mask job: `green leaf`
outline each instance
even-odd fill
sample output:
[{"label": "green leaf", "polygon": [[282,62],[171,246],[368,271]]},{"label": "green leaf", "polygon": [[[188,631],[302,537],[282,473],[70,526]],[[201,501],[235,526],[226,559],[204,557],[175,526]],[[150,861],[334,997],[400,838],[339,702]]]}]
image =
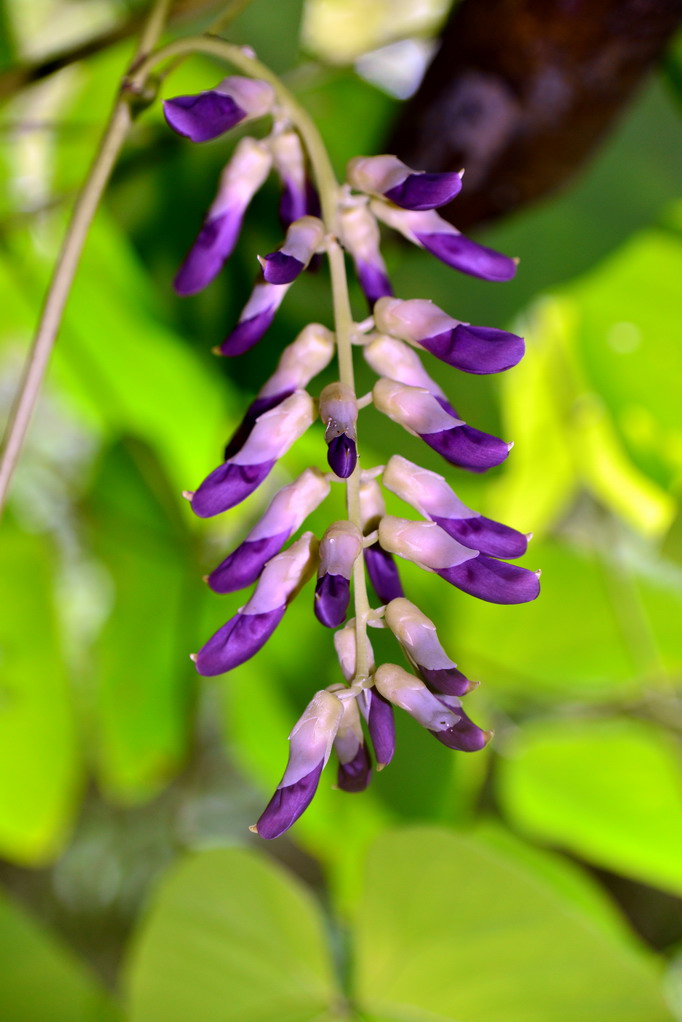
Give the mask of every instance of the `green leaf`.
[{"label": "green leaf", "polygon": [[80,784],[81,768],[68,677],[61,648],[53,586],[53,550],[45,537],[23,533],[9,521],[4,521],[0,543],[0,762],[0,855],[31,866],[45,863],[57,854],[71,825]]},{"label": "green leaf", "polygon": [[652,885],[682,893],[682,802],[680,798],[682,775],[679,754],[669,736],[660,728],[635,721],[613,720],[551,721],[523,726],[508,760],[502,763],[499,774],[501,802],[515,823],[538,838],[561,846],[597,864]]},{"label": "green leaf", "polygon": [[338,1016],[333,1008],[338,999],[320,911],[307,891],[279,867],[247,849],[231,848],[204,852],[187,859],[166,878],[138,935],[129,970],[131,1022],[187,1022],[190,1018],[208,1022],[225,1022],[226,1017],[245,1022],[329,1022]]},{"label": "green leaf", "polygon": [[107,568],[113,587],[113,606],[92,651],[92,682],[97,691],[97,765],[101,783],[110,793],[126,802],[149,798],[178,767],[186,753],[192,714],[196,675],[188,657],[196,641],[196,597],[202,596],[198,577],[192,590],[192,576],[198,574],[194,565],[193,548],[176,499],[153,452],[138,441],[129,440],[110,449],[102,460],[87,503],[94,552]]},{"label": "green leaf", "polygon": [[355,1000],[371,1022],[548,1022],[573,1022],[577,1019],[617,1019],[621,1022],[664,1022],[671,1017],[664,1003],[657,974],[648,957],[613,937],[518,858],[479,840],[428,827],[385,834],[369,853],[365,893],[357,924]]},{"label": "green leaf", "polygon": [[0,945],[3,949],[3,967],[0,971],[0,1002],[5,1017],[13,1022],[37,1022],[48,1019],[52,1022],[112,1022],[120,1017],[118,1011],[106,993],[78,960],[49,933],[0,893]]}]

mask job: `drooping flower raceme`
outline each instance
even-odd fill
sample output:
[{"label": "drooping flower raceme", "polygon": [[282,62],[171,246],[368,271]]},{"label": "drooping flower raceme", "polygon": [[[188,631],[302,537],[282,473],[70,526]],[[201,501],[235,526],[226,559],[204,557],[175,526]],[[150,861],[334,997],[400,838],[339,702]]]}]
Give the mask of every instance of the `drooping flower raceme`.
[{"label": "drooping flower raceme", "polygon": [[[234,75],[200,94],[167,100],[165,116],[172,129],[195,143],[217,138],[235,124],[272,114],[272,132],[259,139],[243,138],[229,158],[214,201],[175,281],[180,294],[194,294],[215,280],[233,250],[249,203],[273,166],[282,184],[280,215],[286,236],[260,259],[261,271],[238,319],[216,349],[234,358],[262,342],[289,288],[321,252],[329,256],[334,329],[312,322],[282,351],[275,371],[263,385],[228,440],[220,462],[187,498],[200,518],[221,514],[255,493],[290,447],[320,418],[319,461],[260,502],[251,529],[206,578],[215,593],[229,593],[255,586],[245,603],[193,656],[199,674],[210,676],[230,671],[258,653],[285,616],[287,607],[312,576],[316,576],[311,610],[322,626],[332,629],[342,678],[319,689],[290,734],[289,758],[278,788],[253,829],[267,840],[283,834],[310,804],[330,756],[336,757],[338,788],[357,793],[370,783],[373,759],[378,771],[391,763],[395,748],[394,708],[404,711],[447,748],[468,752],[481,750],[492,734],[471,721],[461,701],[475,685],[458,667],[436,633],[436,625],[405,596],[397,562],[407,560],[472,597],[498,604],[525,603],[539,595],[539,574],[513,562],[525,553],[530,536],[468,508],[443,476],[394,453],[384,467],[364,465],[358,413],[368,403],[458,468],[481,473],[505,461],[513,444],[477,429],[460,416],[422,362],[425,355],[471,375],[511,370],[524,354],[524,339],[503,329],[466,323],[422,297],[395,298],[382,255],[380,224],[387,225],[456,270],[491,281],[509,280],[516,272],[516,261],[463,236],[436,209],[455,199],[462,186],[462,174],[433,174],[410,168],[394,156],[358,157],[349,162],[347,183],[338,186],[316,129],[270,73],[268,81]],[[347,515],[330,522],[318,542],[311,531],[295,534],[326,499],[334,481],[345,486]],[[391,662],[376,666],[367,626],[388,629],[410,670]],[[344,251],[351,259],[373,316],[362,323],[353,321],[348,295]],[[378,378],[370,395],[357,400],[352,354],[355,345]],[[338,370],[314,399],[307,389],[318,374],[328,369],[336,353]],[[386,490],[415,511],[417,519],[386,513]],[[379,603],[373,607],[367,595],[366,574]],[[237,64],[248,65],[251,58],[243,52]]]}]

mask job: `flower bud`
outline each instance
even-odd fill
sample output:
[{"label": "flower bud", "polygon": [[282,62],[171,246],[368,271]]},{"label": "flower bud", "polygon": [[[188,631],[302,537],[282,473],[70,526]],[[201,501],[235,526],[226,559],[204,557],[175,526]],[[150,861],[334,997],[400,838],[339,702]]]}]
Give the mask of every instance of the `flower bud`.
[{"label": "flower bud", "polygon": [[278,285],[291,284],[309,264],[313,256],[320,246],[324,236],[324,225],[317,217],[305,216],[292,222],[288,229],[284,243],[280,249],[265,256],[261,261],[265,279],[268,283]]},{"label": "flower bud", "polygon": [[204,480],[191,499],[192,509],[199,517],[210,517],[237,505],[254,491],[265,479],[277,461],[310,426],[314,417],[314,405],[311,397],[304,391],[297,391],[278,406],[260,415],[243,447],[216,469]]},{"label": "flower bud", "polygon": [[[356,626],[355,619],[351,619],[344,627],[334,633],[334,644],[342,673],[346,681],[350,683],[355,679],[357,658],[356,637]],[[365,633],[366,661],[372,671],[374,664],[374,654],[368,637]]]},{"label": "flower bud", "polygon": [[374,385],[373,396],[375,406],[386,415],[420,437],[449,462],[472,471],[483,471],[504,461],[512,446],[497,438],[468,426],[445,409],[442,402],[425,388],[406,386],[397,382],[382,378]]},{"label": "flower bud", "polygon": [[260,341],[272,323],[276,312],[290,286],[289,284],[275,285],[259,278],[254,286],[251,296],[240,314],[238,323],[219,347],[219,351],[223,356],[234,357],[243,354]]},{"label": "flower bud", "polygon": [[452,696],[436,696],[417,678],[396,665],[383,663],[375,673],[375,686],[384,697],[407,712],[443,744],[452,749],[463,751],[479,751],[489,740],[492,734],[477,727],[465,714],[458,699]]},{"label": "flower bud", "polygon": [[391,296],[393,292],[387,273],[385,264],[380,251],[380,234],[376,220],[365,203],[343,207],[339,213],[339,226],[342,243],[353,259],[359,282],[367,300],[371,311],[375,302],[382,296]]},{"label": "flower bud", "polygon": [[236,125],[245,121],[261,117],[270,112],[275,98],[274,88],[265,81],[242,76],[231,76],[224,79],[213,89],[196,94],[179,96],[165,101],[163,105],[166,121],[173,130],[194,142],[204,142],[216,138]]},{"label": "flower bud", "polygon": [[[392,555],[383,549],[378,541],[364,548],[364,558],[368,574],[373,587],[380,601],[384,603],[403,595],[399,574]],[[376,530],[381,519],[385,513],[385,505],[379,484],[372,478],[365,478],[360,481],[359,492],[360,509],[364,536]]]},{"label": "flower bud", "polygon": [[208,212],[198,236],[176,276],[173,286],[179,295],[192,295],[206,287],[217,275],[235,247],[241,228],[244,214],[252,198],[265,181],[271,167],[272,159],[268,148],[261,142],[251,138],[244,138],[240,142],[222,174],[217,195]]},{"label": "flower bud", "polygon": [[208,577],[208,583],[215,592],[224,593],[237,591],[250,585],[257,579],[267,562],[278,553],[307,517],[327,496],[330,490],[330,484],[324,475],[315,468],[308,468],[293,482],[279,491],[274,497],[263,516],[249,533],[246,538]]},{"label": "flower bud", "polygon": [[248,408],[242,421],[226,445],[224,453],[226,460],[241,449],[252,430],[256,420],[263,413],[280,404],[295,391],[303,388],[328,365],[335,351],[334,334],[324,326],[313,323],[305,327],[293,342],[284,349],[274,373],[261,388],[257,396]]},{"label": "flower bud", "polygon": [[348,163],[347,178],[352,187],[371,195],[381,196],[398,206],[410,210],[428,210],[448,204],[462,190],[461,172],[431,173],[412,170],[394,155],[382,155],[370,157],[356,157]]},{"label": "flower bud", "polygon": [[408,386],[420,387],[427,390],[433,395],[447,400],[444,393],[424,369],[418,354],[401,341],[385,334],[373,334],[367,345],[363,347],[363,354],[370,367],[379,375]]},{"label": "flower bud", "polygon": [[338,382],[327,385],[321,393],[319,401],[319,415],[325,426],[325,441],[328,446],[328,462],[331,468],[339,478],[348,478],[353,472],[357,463],[357,452],[355,427],[358,415],[356,398],[352,389],[345,384]]},{"label": "flower bud", "polygon": [[354,563],[362,550],[362,537],[358,528],[349,521],[339,521],[332,524],[326,531],[320,544],[320,559],[315,596],[314,608],[317,619],[325,626],[334,628],[342,624],[345,618],[350,598],[350,579],[352,575]]},{"label": "flower bud", "polygon": [[469,275],[490,281],[507,281],[514,277],[517,263],[514,259],[479,244],[464,236],[433,210],[418,212],[404,210],[377,200],[371,202],[371,211],[384,223],[403,234],[407,239],[428,251],[445,264]]},{"label": "flower bud", "polygon": [[384,548],[435,572],[451,584],[469,594],[492,603],[513,604],[529,602],[539,595],[539,573],[486,556],[459,543],[433,522],[417,522],[386,515],[379,525],[379,541]]},{"label": "flower bud", "polygon": [[286,550],[272,558],[266,565],[251,597],[245,606],[213,635],[194,658],[198,673],[204,676],[212,676],[224,673],[247,661],[260,650],[282,619],[288,604],[311,575],[314,568],[317,550],[317,543],[313,534],[308,532]]},{"label": "flower bud", "polygon": [[377,770],[380,771],[391,762],[395,751],[395,724],[392,704],[375,688],[366,688],[361,691],[358,697],[358,705],[366,721],[372,744],[376,761]]},{"label": "flower bud", "polygon": [[[334,742],[334,750],[339,760],[339,766],[337,784],[340,789],[349,792],[358,792],[366,789],[371,779],[371,761],[365,743],[356,697],[348,695],[344,698],[342,694],[343,714]],[[349,692],[342,685],[332,686],[330,690],[336,692]]]},{"label": "flower bud", "polygon": [[385,622],[397,639],[406,655],[431,690],[440,693],[463,697],[474,686],[457,668],[456,664],[448,657],[440,643],[433,622],[412,603],[405,598],[392,600],[386,607]]},{"label": "flower bud", "polygon": [[374,316],[377,329],[421,347],[448,364],[463,371],[475,374],[489,374],[506,370],[517,364],[523,356],[525,349],[523,338],[499,329],[476,326],[453,319],[428,300],[416,299],[404,301],[393,298],[382,298],[375,307]]},{"label": "flower bud", "polygon": [[315,190],[307,177],[305,156],[299,135],[295,130],[287,130],[271,135],[268,141],[272,152],[276,170],[282,183],[282,195],[279,212],[282,224],[286,228],[294,221],[308,214],[318,216],[320,208],[319,199]]},{"label": "flower bud", "polygon": [[344,708],[340,700],[328,690],[317,693],[292,731],[289,737],[290,747],[288,763],[282,779],[269,803],[253,829],[264,839],[274,839],[284,833],[301,815],[309,805],[317,789],[322,771],[330,756],[333,743],[343,716]]},{"label": "flower bud", "polygon": [[516,530],[488,518],[470,509],[460,500],[441,475],[423,468],[399,455],[393,455],[387,464],[383,476],[383,484],[399,497],[438,525],[454,539],[466,546],[489,556],[501,558],[515,558],[523,555],[527,550],[528,536]]}]

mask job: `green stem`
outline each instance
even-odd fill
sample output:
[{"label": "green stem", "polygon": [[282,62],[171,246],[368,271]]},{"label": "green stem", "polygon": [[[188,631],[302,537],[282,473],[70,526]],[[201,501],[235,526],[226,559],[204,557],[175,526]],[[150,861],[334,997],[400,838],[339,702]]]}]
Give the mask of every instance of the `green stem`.
[{"label": "green stem", "polygon": [[[339,374],[339,380],[355,391],[351,337],[354,327],[348,292],[344,254],[336,238],[338,231],[338,205],[340,190],[325,145],[313,120],[276,75],[247,50],[217,38],[204,36],[179,40],[161,48],[140,64],[139,70],[148,74],[161,61],[180,58],[192,53],[202,53],[230,63],[248,75],[268,82],[273,88],[279,101],[300,133],[309,157],[320,196],[323,220],[329,236],[327,246],[331,278]],[[366,628],[370,610],[362,552],[356,560],[353,571],[356,631],[356,679],[365,678],[369,672],[366,650]],[[359,495],[360,464],[346,483],[347,518],[362,531]]]},{"label": "green stem", "polygon": [[[133,114],[128,94],[122,89],[119,93],[88,176],[77,198],[47,294],[32,346],[26,361],[20,387],[6,427],[0,458],[0,515],[6,501],[8,491],[42,384],[89,228],[133,119]],[[142,31],[133,62],[134,69],[156,43],[163,29],[172,0],[156,0]],[[138,65],[125,79],[128,92],[139,93],[146,81],[148,72]]]}]

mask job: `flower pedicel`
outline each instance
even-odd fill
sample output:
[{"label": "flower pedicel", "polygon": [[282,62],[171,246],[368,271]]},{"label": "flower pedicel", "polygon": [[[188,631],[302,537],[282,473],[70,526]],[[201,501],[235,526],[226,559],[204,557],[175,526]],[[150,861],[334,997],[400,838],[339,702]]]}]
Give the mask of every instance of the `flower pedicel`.
[{"label": "flower pedicel", "polygon": [[[247,206],[274,166],[283,186],[280,214],[286,233],[278,249],[260,258],[261,271],[238,321],[217,350],[234,357],[261,343],[288,289],[321,252],[329,257],[335,330],[310,323],[283,352],[275,372],[263,386],[226,445],[222,461],[188,497],[195,513],[204,518],[227,511],[255,492],[290,446],[321,418],[329,472],[323,469],[324,447],[320,438],[320,462],[278,491],[247,536],[206,578],[215,593],[234,592],[256,583],[247,603],[193,656],[199,674],[210,676],[229,671],[257,653],[280,623],[290,602],[315,573],[314,613],[322,625],[335,630],[334,643],[344,681],[317,692],[290,734],[289,761],[275,793],[253,829],[266,840],[280,836],[299,818],[314,797],[323,769],[333,753],[338,763],[337,786],[348,793],[362,791],[371,780],[372,754],[378,770],[390,763],[395,749],[394,706],[405,711],[447,748],[470,752],[481,749],[492,736],[469,719],[460,701],[474,686],[442,647],[434,623],[405,597],[395,557],[407,559],[475,598],[508,605],[536,599],[540,574],[508,562],[524,554],[530,537],[466,507],[443,477],[395,453],[384,467],[363,466],[357,414],[368,402],[457,467],[480,473],[506,460],[512,445],[471,426],[460,418],[421,362],[423,353],[466,373],[487,374],[511,369],[524,355],[524,339],[503,330],[459,321],[424,298],[395,298],[380,248],[380,223],[390,226],[452,268],[493,282],[513,278],[517,261],[466,238],[435,211],[458,196],[462,174],[432,174],[412,169],[393,156],[357,157],[349,163],[347,183],[339,187],[316,129],[281,84],[245,52],[236,60],[268,78],[232,76],[203,93],[167,100],[164,111],[170,128],[194,142],[213,140],[237,124],[272,115],[272,133],[261,139],[242,138],[223,172],[218,193],[175,282],[179,294],[194,294],[213,281],[234,249]],[[346,485],[347,518],[330,523],[319,543],[312,532],[294,535],[329,493],[332,480]],[[389,662],[375,667],[367,625],[389,629],[410,670]],[[373,317],[363,325],[353,322],[348,296],[344,251],[351,257]],[[359,345],[378,379],[371,394],[357,401],[351,345]],[[381,484],[422,516],[415,520],[386,514]],[[337,353],[338,377],[313,398],[306,389]],[[381,606],[371,607],[367,594],[365,571]]]}]

